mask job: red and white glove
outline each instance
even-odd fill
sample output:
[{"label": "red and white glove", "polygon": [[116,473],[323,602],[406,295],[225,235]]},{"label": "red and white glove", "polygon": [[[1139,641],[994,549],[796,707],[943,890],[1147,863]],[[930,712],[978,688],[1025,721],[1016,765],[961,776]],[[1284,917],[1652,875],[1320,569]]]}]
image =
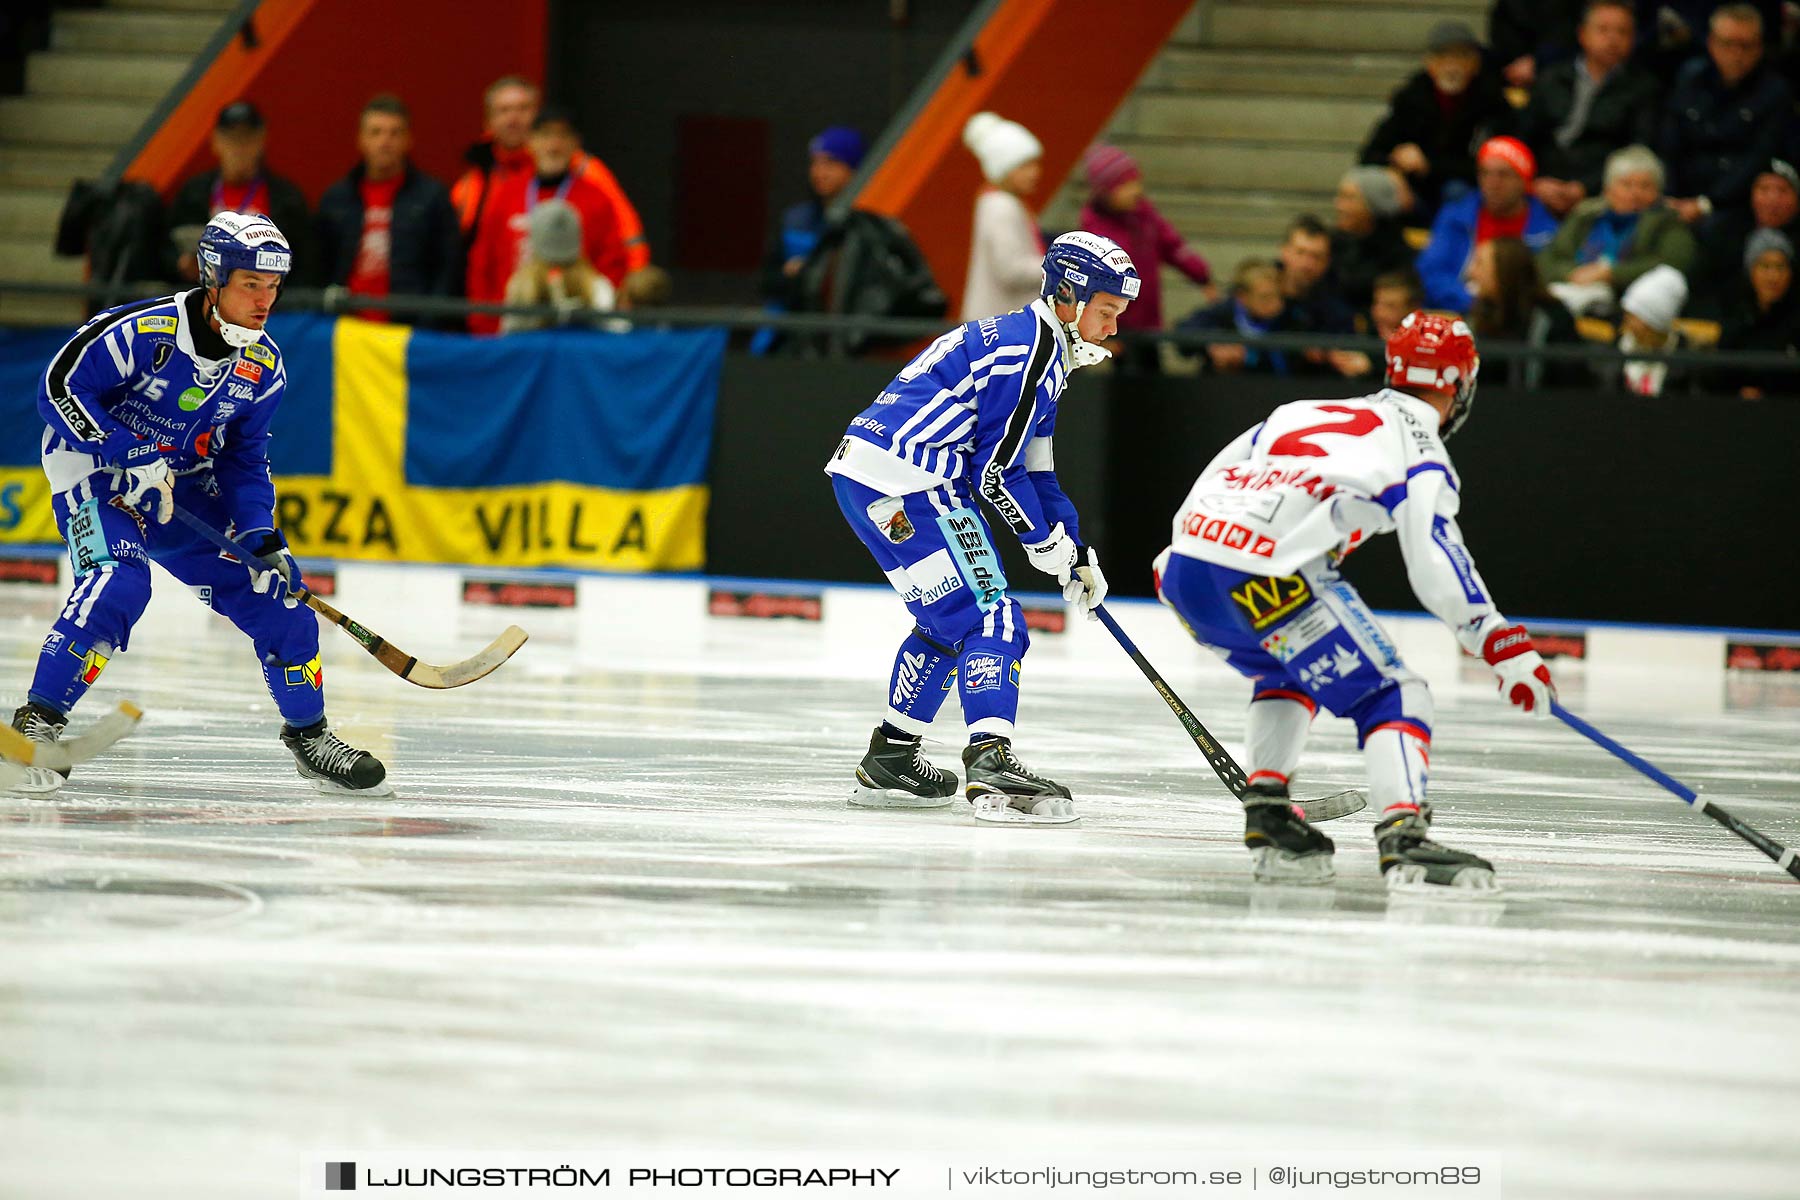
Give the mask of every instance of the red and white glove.
[{"label": "red and white glove", "polygon": [[1485,639],[1481,654],[1499,678],[1499,690],[1511,704],[1540,718],[1550,717],[1550,705],[1557,697],[1546,663],[1535,650],[1529,633],[1524,626],[1515,624],[1494,629]]}]

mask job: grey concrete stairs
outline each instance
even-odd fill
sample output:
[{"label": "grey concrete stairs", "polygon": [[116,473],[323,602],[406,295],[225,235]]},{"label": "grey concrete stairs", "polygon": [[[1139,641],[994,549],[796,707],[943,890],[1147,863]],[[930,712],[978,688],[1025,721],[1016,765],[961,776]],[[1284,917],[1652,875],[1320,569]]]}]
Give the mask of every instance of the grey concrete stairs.
[{"label": "grey concrete stairs", "polygon": [[[1143,166],[1148,194],[1174,225],[1208,258],[1222,283],[1245,257],[1273,257],[1286,223],[1297,214],[1310,211],[1329,223],[1335,184],[1384,110],[1388,96],[1418,67],[1426,34],[1435,21],[1457,17],[1484,35],[1488,0],[1199,0],[1112,118],[1105,139],[1131,152]],[[1044,223],[1054,231],[1074,227],[1086,193],[1078,169],[1045,210]],[[1205,301],[1197,288],[1172,269],[1164,274],[1164,318],[1171,324]]]},{"label": "grey concrete stairs", "polygon": [[[25,95],[0,98],[0,281],[78,283],[82,276],[82,261],[52,256],[51,245],[64,200],[75,178],[95,178],[136,131],[146,114],[176,82],[234,4],[232,0],[108,0],[104,7],[57,10],[49,49],[33,54],[27,64]],[[79,302],[28,296],[0,288],[0,324],[71,324],[82,316]]]}]

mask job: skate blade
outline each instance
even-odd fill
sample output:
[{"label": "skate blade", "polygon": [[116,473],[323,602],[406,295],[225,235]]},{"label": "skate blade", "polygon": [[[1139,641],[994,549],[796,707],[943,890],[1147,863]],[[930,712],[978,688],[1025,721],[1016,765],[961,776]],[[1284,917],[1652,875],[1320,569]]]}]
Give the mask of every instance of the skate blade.
[{"label": "skate blade", "polygon": [[1341,818],[1363,810],[1368,804],[1366,796],[1359,791],[1353,789],[1314,799],[1295,801],[1296,806],[1301,809],[1305,820],[1314,824]]},{"label": "skate blade", "polygon": [[1480,900],[1500,898],[1504,893],[1493,870],[1470,867],[1459,870],[1450,882],[1430,882],[1427,867],[1417,864],[1401,864],[1390,869],[1385,876],[1389,894],[1456,900]]},{"label": "skate blade", "polygon": [[60,773],[46,768],[21,766],[10,762],[0,762],[0,789],[30,796],[45,796],[55,794],[62,789],[66,781]]},{"label": "skate blade", "polygon": [[1332,855],[1328,853],[1296,855],[1266,846],[1251,851],[1254,880],[1259,883],[1310,886],[1329,884],[1335,880],[1335,869]]},{"label": "skate blade", "polygon": [[1012,805],[1004,793],[985,791],[968,796],[975,819],[980,822],[1004,825],[1026,825],[1049,826],[1067,825],[1079,822],[1080,816],[1075,810],[1073,801],[1061,798],[1048,798],[1037,801],[1032,811],[1022,810]]},{"label": "skate blade", "polygon": [[898,789],[874,789],[858,786],[853,788],[847,800],[848,806],[871,809],[906,810],[924,810],[945,808],[953,804],[956,798],[954,794],[940,797],[921,796]]},{"label": "skate blade", "polygon": [[349,788],[330,780],[304,777],[318,793],[327,795],[382,798],[394,796],[394,790],[390,781],[384,778],[380,783],[370,788],[361,789]]}]

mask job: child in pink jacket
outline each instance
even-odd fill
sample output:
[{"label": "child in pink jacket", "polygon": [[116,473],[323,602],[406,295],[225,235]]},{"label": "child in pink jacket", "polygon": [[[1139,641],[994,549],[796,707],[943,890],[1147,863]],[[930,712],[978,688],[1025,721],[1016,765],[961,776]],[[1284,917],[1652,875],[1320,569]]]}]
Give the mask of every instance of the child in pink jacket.
[{"label": "child in pink jacket", "polygon": [[1129,253],[1142,278],[1142,292],[1119,321],[1121,331],[1160,331],[1164,326],[1160,290],[1160,269],[1166,262],[1205,288],[1209,301],[1216,297],[1208,262],[1188,244],[1145,195],[1139,166],[1127,153],[1115,147],[1097,144],[1088,149],[1082,164],[1091,197],[1080,215],[1080,228],[1115,241]]}]

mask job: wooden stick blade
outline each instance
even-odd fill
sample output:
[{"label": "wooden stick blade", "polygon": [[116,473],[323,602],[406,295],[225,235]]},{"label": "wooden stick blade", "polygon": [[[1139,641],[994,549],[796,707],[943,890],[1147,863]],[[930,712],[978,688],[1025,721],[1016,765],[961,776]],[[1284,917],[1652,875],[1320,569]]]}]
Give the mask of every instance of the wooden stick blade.
[{"label": "wooden stick blade", "polygon": [[446,689],[464,686],[490,674],[512,657],[528,641],[528,634],[521,628],[515,625],[509,627],[487,647],[472,657],[450,665],[441,667],[415,660],[406,670],[399,672],[402,678],[419,686],[435,689]]},{"label": "wooden stick blade", "polygon": [[18,766],[43,768],[66,772],[104,752],[135,729],[143,715],[142,710],[130,702],[123,702],[82,735],[52,743],[36,743],[9,727],[0,727],[0,757]]},{"label": "wooden stick blade", "polygon": [[1366,809],[1368,802],[1366,796],[1358,790],[1352,789],[1319,798],[1294,801],[1302,810],[1307,821],[1316,823],[1337,819]]}]

